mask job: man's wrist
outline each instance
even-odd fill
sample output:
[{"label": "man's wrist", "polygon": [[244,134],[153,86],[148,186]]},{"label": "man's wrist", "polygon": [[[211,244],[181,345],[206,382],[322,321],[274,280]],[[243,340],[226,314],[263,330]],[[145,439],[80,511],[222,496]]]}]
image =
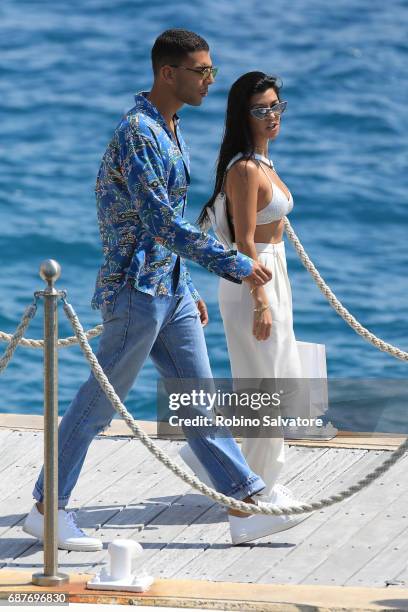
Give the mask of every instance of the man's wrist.
[{"label": "man's wrist", "polygon": [[248,256],[240,252],[236,251],[236,258],[237,274],[234,275],[240,280],[242,280],[251,275],[253,271],[254,260]]}]

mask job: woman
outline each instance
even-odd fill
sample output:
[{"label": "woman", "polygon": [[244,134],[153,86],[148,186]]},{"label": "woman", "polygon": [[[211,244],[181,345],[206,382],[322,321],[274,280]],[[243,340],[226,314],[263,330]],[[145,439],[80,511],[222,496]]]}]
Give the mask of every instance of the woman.
[{"label": "woman", "polygon": [[[280,98],[280,79],[258,72],[249,72],[240,77],[232,86],[228,98],[225,129],[217,165],[214,193],[202,210],[198,221],[201,226],[206,226],[208,219],[206,207],[211,207],[220,191],[225,193],[229,220],[235,248],[272,269],[272,280],[262,287],[237,284],[221,277],[219,287],[219,304],[226,336],[233,379],[265,379],[265,383],[274,386],[273,379],[302,378],[301,364],[293,329],[291,292],[287,271],[283,238],[284,225],[283,218],[293,209],[293,199],[287,187],[279,177],[268,155],[268,144],[279,136],[281,116],[287,106]],[[262,495],[271,498],[279,490],[290,494],[284,487],[274,485],[284,462],[284,441],[281,431],[275,431],[275,437],[243,438],[242,451],[252,469],[263,478],[267,486]],[[293,390],[287,392],[294,398],[299,387],[293,380]]]}]

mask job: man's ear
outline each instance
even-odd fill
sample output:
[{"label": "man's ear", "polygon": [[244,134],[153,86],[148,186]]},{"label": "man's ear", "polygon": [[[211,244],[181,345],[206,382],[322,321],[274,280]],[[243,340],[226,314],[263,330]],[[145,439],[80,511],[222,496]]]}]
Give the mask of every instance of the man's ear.
[{"label": "man's ear", "polygon": [[161,77],[166,83],[171,84],[174,82],[174,70],[171,66],[167,65],[165,65],[160,68],[160,75]]}]

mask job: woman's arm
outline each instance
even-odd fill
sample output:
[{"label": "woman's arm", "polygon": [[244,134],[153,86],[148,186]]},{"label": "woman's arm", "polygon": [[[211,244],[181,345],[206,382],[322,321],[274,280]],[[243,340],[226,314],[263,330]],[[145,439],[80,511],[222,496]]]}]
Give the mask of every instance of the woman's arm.
[{"label": "woman's arm", "polygon": [[239,160],[229,171],[227,180],[228,188],[228,197],[231,204],[234,223],[235,241],[239,251],[257,260],[257,255],[254,241],[259,183],[259,170],[256,164],[251,160]]},{"label": "woman's arm", "polygon": [[[240,160],[230,170],[228,176],[228,197],[231,204],[234,223],[235,240],[238,250],[256,261],[258,260],[254,237],[255,236],[257,207],[259,184],[259,167],[251,160]],[[269,338],[272,321],[267,295],[263,287],[252,285],[250,290],[254,300],[254,318],[253,333],[259,340]]]}]

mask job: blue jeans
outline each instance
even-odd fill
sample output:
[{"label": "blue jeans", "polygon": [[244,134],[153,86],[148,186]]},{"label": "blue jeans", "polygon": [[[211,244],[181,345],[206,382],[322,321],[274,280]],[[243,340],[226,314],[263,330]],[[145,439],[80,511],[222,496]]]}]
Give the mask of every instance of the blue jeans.
[{"label": "blue jeans", "polygon": [[[101,307],[104,326],[96,356],[119,397],[124,401],[146,359],[150,356],[163,378],[212,378],[203,329],[197,308],[187,287],[183,297],[165,296],[153,296],[135,289],[128,283],[118,293],[113,303]],[[107,427],[116,413],[93,374],[82,386],[61,421],[58,434],[59,453],[58,460],[58,503],[60,509],[65,507],[78,478],[90,444],[96,435]],[[227,429],[225,437],[213,436],[212,427],[197,428],[192,436],[187,437],[191,448],[208,472],[217,491],[240,500],[265,488],[263,480],[251,471],[234,439]],[[44,470],[42,469],[32,494],[37,501],[43,501],[43,482]]]}]

